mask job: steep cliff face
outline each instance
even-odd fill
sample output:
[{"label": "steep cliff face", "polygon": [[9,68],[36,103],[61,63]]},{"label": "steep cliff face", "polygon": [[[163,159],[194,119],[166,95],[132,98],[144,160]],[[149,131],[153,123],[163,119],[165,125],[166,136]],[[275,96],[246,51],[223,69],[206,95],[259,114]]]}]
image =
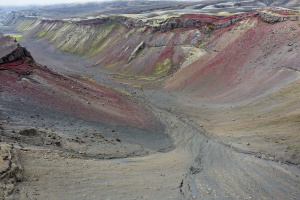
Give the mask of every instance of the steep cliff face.
[{"label": "steep cliff face", "polygon": [[0,50],[1,48],[0,57],[0,64],[2,64],[14,61],[18,59],[27,58],[34,62],[34,60],[29,52],[25,48],[21,46],[17,43],[16,42],[14,38],[7,36],[5,37],[0,37],[0,41],[1,45]]},{"label": "steep cliff face", "polygon": [[14,190],[14,188],[17,183],[17,182],[22,180],[22,171],[23,171],[22,167],[19,162],[18,157],[18,152],[14,149],[12,144],[8,144],[1,141],[0,146],[0,152],[2,159],[0,165],[0,198],[3,199],[13,199],[12,194]]},{"label": "steep cliff face", "polygon": [[161,31],[163,32],[170,31],[177,28],[194,28],[203,29],[204,33],[206,31],[205,26],[213,26],[210,28],[216,29],[228,26],[234,24],[239,21],[245,18],[258,15],[258,12],[251,12],[249,13],[234,15],[228,17],[220,16],[215,16],[204,14],[184,14],[179,17],[170,17],[166,19],[155,18],[151,19],[144,19],[134,18],[123,16],[94,17],[90,19],[86,19],[56,20],[40,18],[32,16],[27,16],[23,14],[15,13],[11,14],[9,18],[6,20],[6,24],[9,25],[18,24],[22,19],[24,25],[24,19],[28,25],[28,21],[39,20],[43,23],[53,23],[60,22],[73,24],[80,25],[97,25],[113,23],[120,24],[125,27],[129,29],[140,28],[149,28],[152,32]]},{"label": "steep cliff face", "polygon": [[[197,30],[166,32],[157,32],[153,33],[148,27],[136,28],[129,29],[118,23],[90,24],[77,24],[57,21],[53,22],[43,21],[36,22],[25,30],[23,38],[44,38],[61,50],[79,54],[88,57],[89,63],[109,69],[113,72],[117,72],[122,75],[133,75],[159,77],[165,76],[173,68],[177,67],[184,57],[181,47],[174,44],[187,45],[196,44],[199,37],[205,37]],[[135,59],[132,59],[135,50],[142,42],[145,46],[135,55]],[[22,27],[24,22],[20,19],[15,25],[17,28]],[[142,55],[144,59],[139,59]]]},{"label": "steep cliff face", "polygon": [[264,21],[264,22],[271,23],[281,22],[290,20],[293,21],[299,21],[300,17],[300,16],[299,12],[294,11],[290,10],[281,10],[273,8],[268,8],[270,9],[266,9],[259,11],[259,15],[260,19]]},{"label": "steep cliff face", "polygon": [[254,18],[246,21],[231,28],[216,31],[211,35],[206,47],[209,51],[187,67],[175,73],[173,77],[168,80],[165,87],[166,89],[185,90],[198,97],[209,101],[228,102],[238,102],[244,99],[253,98],[279,87],[292,80],[298,77],[298,73],[291,69],[299,70],[296,63],[299,61],[299,38],[300,32],[297,21],[287,21],[270,25]]},{"label": "steep cliff face", "polygon": [[[82,20],[53,20],[47,19],[39,20],[31,17],[13,16],[13,28],[24,31],[23,38],[43,38],[60,50],[78,54],[86,57],[91,64],[99,67],[106,68],[118,78],[123,78],[143,81],[147,84],[155,79],[158,87],[166,81],[165,88],[175,90],[188,89],[194,91],[192,95],[207,94],[204,96],[213,96],[216,101],[223,101],[240,100],[234,96],[238,95],[244,99],[257,96],[271,89],[277,87],[276,80],[288,81],[290,72],[279,71],[284,63],[295,63],[298,55],[285,43],[297,43],[299,12],[269,8],[258,11],[225,17],[199,14],[185,14],[179,17],[172,17],[160,22],[149,20],[135,19],[121,16],[97,18]],[[248,87],[250,80],[266,81],[262,90],[256,91],[256,86]],[[271,75],[268,82],[262,75],[249,73],[255,69],[260,70],[268,70]],[[262,61],[262,59],[273,59],[274,54],[279,51],[285,51],[275,57],[282,60],[270,68],[271,61]],[[213,83],[212,77],[215,72],[221,76]],[[295,69],[294,64],[289,64],[288,68]],[[226,86],[228,81],[235,83],[230,83],[227,91]],[[232,71],[237,71],[234,76],[230,75]],[[218,89],[219,84],[226,88]],[[251,92],[241,89],[247,87]],[[236,82],[236,78],[243,80]],[[210,71],[207,75],[205,71]]]}]

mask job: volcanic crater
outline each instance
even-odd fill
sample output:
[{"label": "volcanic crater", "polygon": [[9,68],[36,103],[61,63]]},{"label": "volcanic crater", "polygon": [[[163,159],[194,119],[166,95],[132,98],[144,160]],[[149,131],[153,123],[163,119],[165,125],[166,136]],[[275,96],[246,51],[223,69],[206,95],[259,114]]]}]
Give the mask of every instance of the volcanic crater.
[{"label": "volcanic crater", "polygon": [[[88,3],[85,11],[75,5],[70,6],[75,12],[74,17],[68,12],[59,16],[54,14],[70,7],[61,5],[54,13],[53,8],[12,12],[5,16],[3,35],[0,39],[0,151],[2,160],[0,164],[0,199],[227,199],[300,199],[300,100],[300,66],[300,12],[295,9],[268,7],[250,7],[240,13],[208,13],[228,6],[232,11],[243,4],[225,6],[219,2],[205,1],[201,4],[183,2],[140,5],[132,2],[102,4],[106,8],[95,13]],[[250,5],[263,5],[255,2]]]}]

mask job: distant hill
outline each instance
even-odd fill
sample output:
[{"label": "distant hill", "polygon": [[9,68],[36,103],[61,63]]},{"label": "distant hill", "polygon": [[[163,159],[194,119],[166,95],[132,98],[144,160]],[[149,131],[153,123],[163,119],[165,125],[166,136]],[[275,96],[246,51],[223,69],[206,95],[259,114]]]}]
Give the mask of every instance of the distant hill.
[{"label": "distant hill", "polygon": [[281,6],[279,7],[295,8],[300,9],[300,1],[298,0],[274,0],[276,1],[272,0],[268,0],[270,1],[274,1],[269,5],[273,6],[277,6],[275,7]]}]

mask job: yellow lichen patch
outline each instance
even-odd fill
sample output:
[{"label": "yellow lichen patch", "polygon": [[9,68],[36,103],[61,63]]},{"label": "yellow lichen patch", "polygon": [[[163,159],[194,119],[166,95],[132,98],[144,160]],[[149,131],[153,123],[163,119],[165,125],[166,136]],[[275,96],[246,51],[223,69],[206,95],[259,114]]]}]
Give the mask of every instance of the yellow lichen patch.
[{"label": "yellow lichen patch", "polygon": [[[111,63],[105,66],[105,68],[110,69],[115,67],[118,63],[119,62],[113,62],[115,63]],[[98,64],[98,63],[97,62],[97,64]]]},{"label": "yellow lichen patch", "polygon": [[121,79],[134,80],[152,81],[157,79],[156,77],[150,76],[142,76],[142,75],[140,76],[128,75],[116,73],[111,74],[113,75],[113,77]]},{"label": "yellow lichen patch", "polygon": [[85,75],[86,74],[76,74],[72,76],[74,78],[79,80],[86,81],[93,83],[94,83],[101,86],[114,91],[120,94],[122,94],[126,96],[131,97],[132,95],[125,90],[120,88],[117,88],[102,84],[96,81],[93,77]]},{"label": "yellow lichen patch", "polygon": [[20,34],[5,34],[6,37],[7,35],[12,37],[16,38],[17,41],[22,41],[22,35]]},{"label": "yellow lichen patch", "polygon": [[154,76],[141,76],[143,75],[138,76],[121,74],[112,74],[115,80],[113,81],[120,83],[132,86],[132,87],[139,88],[144,87],[149,89],[161,87],[164,83],[166,79],[167,78],[163,77],[159,76],[160,77]]},{"label": "yellow lichen patch", "polygon": [[79,80],[90,81],[88,82],[98,83],[90,76],[88,76],[84,74],[76,74],[71,76],[74,78]]},{"label": "yellow lichen patch", "polygon": [[35,36],[39,37],[43,37],[46,33],[46,31],[42,31],[36,34],[38,35]]},{"label": "yellow lichen patch", "polygon": [[168,58],[163,61],[164,62],[157,63],[152,71],[152,73],[151,74],[156,76],[159,75],[166,75],[169,71],[171,68],[172,64],[170,60],[170,58],[169,60]]},{"label": "yellow lichen patch", "polygon": [[208,44],[208,41],[204,41],[200,43],[201,44],[196,45],[196,47],[201,48]]}]

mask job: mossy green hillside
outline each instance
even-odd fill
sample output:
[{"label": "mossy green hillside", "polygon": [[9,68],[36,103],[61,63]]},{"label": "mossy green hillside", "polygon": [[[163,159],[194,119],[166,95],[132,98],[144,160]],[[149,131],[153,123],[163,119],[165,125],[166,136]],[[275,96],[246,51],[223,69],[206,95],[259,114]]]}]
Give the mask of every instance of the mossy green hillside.
[{"label": "mossy green hillside", "polygon": [[37,31],[36,37],[42,37],[46,36],[47,32],[49,31],[54,27],[56,23],[45,23],[40,29],[38,33]]},{"label": "mossy green hillside", "polygon": [[32,25],[35,21],[36,20],[23,20],[25,21],[21,22],[17,29],[17,30],[21,32],[24,31]]},{"label": "mossy green hillside", "polygon": [[[92,56],[93,56],[100,52],[104,49],[105,46],[108,46],[108,44],[112,45],[113,44],[110,39],[107,39],[107,40],[103,42],[102,40],[109,35],[114,28],[120,29],[123,28],[120,24],[110,23],[112,24],[107,24],[103,26],[102,26],[98,29],[94,38],[95,39],[91,41],[90,45],[91,48],[87,51],[87,55]],[[116,42],[115,40],[114,42]]]},{"label": "mossy green hillside", "polygon": [[[115,28],[123,28],[121,25],[113,23],[107,24],[100,26],[91,25],[91,26],[72,26],[72,27],[64,25],[61,29],[54,31],[58,34],[64,34],[66,38],[57,46],[60,50],[69,52],[73,53],[77,53],[81,55],[94,56],[100,52],[106,47],[112,44],[117,41],[117,38],[113,40],[107,36],[112,36],[111,31]],[[68,32],[68,34],[65,34],[63,32]],[[64,31],[59,31],[64,29]]]},{"label": "mossy green hillside", "polygon": [[[43,23],[39,23],[39,25],[34,27],[35,29],[34,36],[40,38],[47,38],[50,43],[55,43],[58,49],[72,53],[77,53],[81,55],[95,56],[106,48],[116,42],[117,42],[118,38],[110,39],[111,32],[115,29],[121,29],[116,32],[122,35],[123,31],[122,29],[126,29],[120,24],[114,23],[110,23],[102,25],[93,25],[83,26],[69,23],[65,22],[57,21],[58,22]],[[17,19],[13,25],[16,30],[20,31],[25,31],[36,22],[36,20],[28,19]],[[15,34],[15,36],[20,42],[21,36]]]},{"label": "mossy green hillside", "polygon": [[63,23],[56,23],[47,33],[45,37],[49,40],[50,43],[56,43],[58,47],[64,42],[62,41],[66,41],[66,38],[70,37],[69,35],[73,30],[73,29],[75,26],[75,24]]}]

